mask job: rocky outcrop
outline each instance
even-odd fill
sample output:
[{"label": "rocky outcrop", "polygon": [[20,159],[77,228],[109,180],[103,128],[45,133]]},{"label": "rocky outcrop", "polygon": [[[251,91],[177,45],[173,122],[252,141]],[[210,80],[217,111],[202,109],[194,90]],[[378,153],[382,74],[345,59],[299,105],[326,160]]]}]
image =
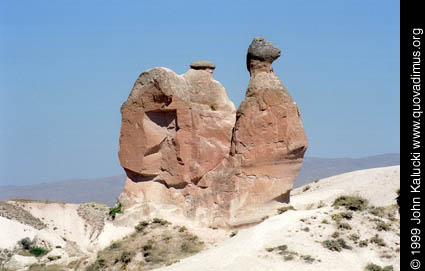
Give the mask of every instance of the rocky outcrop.
[{"label": "rocky outcrop", "polygon": [[122,123],[119,156],[121,163],[127,174],[133,181],[140,182],[150,181],[159,182],[168,187],[182,188],[189,184],[196,184],[205,173],[212,169],[230,152],[230,141],[235,120],[235,106],[228,98],[225,90],[221,84],[212,78],[212,73],[215,67],[212,63],[205,61],[199,61],[191,64],[191,69],[183,75],[178,75],[166,68],[155,68],[142,73],[136,82],[128,99],[121,108],[122,116]]},{"label": "rocky outcrop", "polygon": [[233,104],[228,98],[225,90],[212,76],[216,65],[207,61],[199,61],[191,63],[189,71],[181,76],[166,68],[155,68],[142,73],[136,82],[128,99],[121,108],[122,116],[119,157],[128,178],[120,200],[126,208],[138,203],[147,205],[152,204],[167,204],[178,207],[185,215],[210,225],[223,226],[231,226],[254,222],[259,219],[255,210],[271,203],[289,201],[289,192],[301,166],[303,156],[307,146],[307,140],[302,125],[298,108],[272,69],[272,62],[280,56],[280,50],[262,38],[255,38],[248,49],[247,65],[251,78],[245,99],[240,106],[237,113]]}]

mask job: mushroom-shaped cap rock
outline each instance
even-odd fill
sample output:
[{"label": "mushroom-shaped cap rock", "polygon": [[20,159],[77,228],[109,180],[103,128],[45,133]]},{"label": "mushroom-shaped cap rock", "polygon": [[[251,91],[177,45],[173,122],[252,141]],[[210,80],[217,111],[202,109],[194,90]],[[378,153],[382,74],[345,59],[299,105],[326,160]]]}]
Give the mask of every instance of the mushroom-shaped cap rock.
[{"label": "mushroom-shaped cap rock", "polygon": [[257,38],[254,38],[250,45],[248,49],[247,59],[254,59],[271,63],[281,55],[281,53],[280,49],[274,46],[268,41],[263,38],[259,37],[255,37]]},{"label": "mushroom-shaped cap rock", "polygon": [[199,60],[201,61],[196,61],[191,63],[190,66],[190,68],[198,70],[201,69],[210,69],[214,70],[216,68],[215,64],[209,61],[205,60]]}]

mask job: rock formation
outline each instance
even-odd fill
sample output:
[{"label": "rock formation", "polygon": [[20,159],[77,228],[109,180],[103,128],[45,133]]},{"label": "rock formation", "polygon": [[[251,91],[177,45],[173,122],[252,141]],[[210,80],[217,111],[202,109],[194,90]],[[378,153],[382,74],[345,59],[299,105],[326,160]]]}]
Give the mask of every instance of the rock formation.
[{"label": "rock formation", "polygon": [[193,62],[186,74],[178,75],[166,68],[156,68],[143,72],[136,81],[128,99],[121,108],[122,116],[119,157],[128,178],[120,200],[125,208],[138,204],[144,205],[148,213],[151,205],[168,205],[175,206],[186,216],[211,226],[232,226],[259,221],[255,211],[262,206],[276,202],[288,202],[291,188],[301,166],[304,153],[307,147],[307,139],[301,122],[299,110],[272,69],[272,62],[280,56],[280,50],[262,38],[255,38],[248,49],[247,60],[247,67],[251,77],[245,99],[236,113],[234,104],[229,100],[223,86],[213,78],[214,64],[208,61]]}]

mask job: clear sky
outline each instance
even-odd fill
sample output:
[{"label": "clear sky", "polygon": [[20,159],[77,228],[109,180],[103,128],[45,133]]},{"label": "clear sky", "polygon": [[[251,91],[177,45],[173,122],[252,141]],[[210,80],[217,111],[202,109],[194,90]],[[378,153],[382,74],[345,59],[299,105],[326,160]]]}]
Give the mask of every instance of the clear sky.
[{"label": "clear sky", "polygon": [[237,106],[243,100],[249,80],[245,62],[246,52],[253,37],[262,36],[281,49],[283,54],[274,64],[274,69],[300,108],[304,125],[310,143],[306,156],[325,157],[358,157],[399,151],[399,104],[400,98],[399,64],[400,32],[399,1],[302,0],[272,1],[80,1],[6,1],[0,1],[0,185],[19,185],[79,178],[89,178],[123,174],[117,155],[120,126],[120,106],[126,100],[134,82],[140,73],[149,68],[160,66],[168,67],[178,73],[185,73],[192,60],[207,59],[217,64],[214,77],[221,82]]}]

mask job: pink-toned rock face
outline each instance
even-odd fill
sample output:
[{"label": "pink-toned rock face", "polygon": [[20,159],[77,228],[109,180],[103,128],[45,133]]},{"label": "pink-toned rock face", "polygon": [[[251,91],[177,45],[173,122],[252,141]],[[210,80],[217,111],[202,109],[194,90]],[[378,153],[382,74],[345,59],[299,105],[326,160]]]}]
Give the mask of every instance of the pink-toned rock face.
[{"label": "pink-toned rock face", "polygon": [[155,68],[142,73],[137,80],[129,97],[122,107],[122,121],[119,156],[121,163],[127,174],[127,182],[120,199],[125,208],[138,203],[144,204],[171,205],[179,208],[184,215],[209,226],[234,226],[259,221],[263,215],[257,209],[270,204],[288,202],[293,183],[301,167],[303,157],[307,147],[307,139],[301,122],[299,109],[273,71],[272,62],[280,56],[280,50],[261,38],[255,38],[248,49],[247,64],[251,77],[245,99],[236,113],[234,105],[228,98],[224,88],[211,76],[216,66],[208,61],[193,62],[188,72],[180,76],[165,68]]},{"label": "pink-toned rock face", "polygon": [[213,79],[211,71],[202,69],[197,70],[191,69],[185,74],[181,76],[166,68],[155,68],[142,73],[136,82],[128,99],[122,106],[122,121],[119,156],[121,164],[126,171],[128,176],[136,182],[152,181],[161,183],[168,187],[174,187],[181,188],[191,183],[195,183],[207,172],[219,164],[229,152],[233,126],[235,121],[235,108],[220,83]]}]

